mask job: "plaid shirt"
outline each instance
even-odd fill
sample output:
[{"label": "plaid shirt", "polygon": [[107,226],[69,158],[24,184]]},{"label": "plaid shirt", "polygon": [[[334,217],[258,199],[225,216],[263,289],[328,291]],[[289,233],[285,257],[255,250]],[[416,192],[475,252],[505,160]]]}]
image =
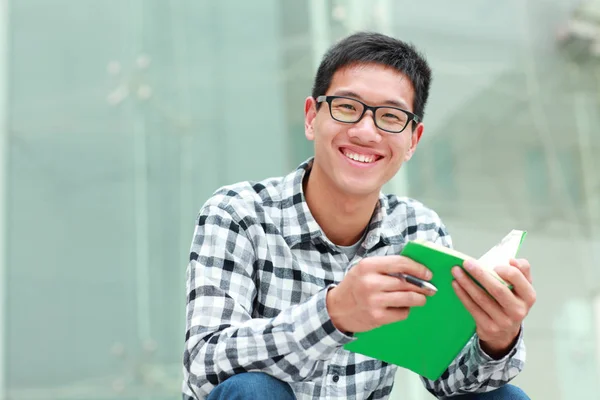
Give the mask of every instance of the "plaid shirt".
[{"label": "plaid shirt", "polygon": [[[187,317],[183,393],[183,399],[204,399],[214,387],[232,375],[248,371],[262,371],[290,384],[298,399],[386,399],[391,392],[397,367],[378,360],[344,350],[342,346],[354,339],[334,328],[326,307],[326,291],[342,280],[350,263],[368,255],[399,254],[407,240],[426,239],[451,247],[451,239],[437,214],[415,200],[381,195],[368,228],[368,232],[354,259],[350,260],[324,234],[310,212],[302,191],[303,178],[312,165],[311,159],[287,176],[256,182],[244,182],[219,189],[201,209],[195,230],[187,273]],[[422,377],[425,387],[437,396],[495,389],[515,377],[525,364],[525,349],[522,337],[505,358],[495,361],[483,352],[475,336],[438,380],[432,381]]]}]

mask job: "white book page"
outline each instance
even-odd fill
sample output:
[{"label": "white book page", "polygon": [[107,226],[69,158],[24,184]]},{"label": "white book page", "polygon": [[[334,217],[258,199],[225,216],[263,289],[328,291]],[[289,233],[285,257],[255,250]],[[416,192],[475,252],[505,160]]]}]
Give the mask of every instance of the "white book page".
[{"label": "white book page", "polygon": [[505,265],[509,265],[509,260],[515,257],[519,248],[523,236],[525,232],[518,230],[513,230],[508,234],[497,244],[477,260],[484,267],[493,270],[496,266]]}]

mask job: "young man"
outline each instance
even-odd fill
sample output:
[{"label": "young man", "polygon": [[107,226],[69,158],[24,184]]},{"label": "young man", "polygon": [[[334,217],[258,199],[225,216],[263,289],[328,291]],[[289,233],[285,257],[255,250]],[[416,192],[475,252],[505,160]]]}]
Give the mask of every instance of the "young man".
[{"label": "young man", "polygon": [[[386,399],[392,390],[396,367],[343,349],[343,345],[353,340],[353,334],[407,318],[410,308],[424,305],[431,293],[387,274],[402,272],[427,280],[432,277],[425,267],[399,255],[407,240],[426,239],[451,247],[451,239],[437,214],[415,200],[380,193],[382,187],[413,154],[425,128],[422,122],[430,84],[430,68],[413,47],[387,36],[361,32],[339,42],[327,52],[316,75],[312,96],[305,101],[305,135],[314,143],[315,155],[288,176],[256,182],[244,182],[219,189],[202,207],[195,230],[187,274],[187,323],[183,391],[185,399]],[[465,266],[498,300],[493,300],[458,268],[453,269],[456,293],[477,322],[477,333],[437,382],[422,378],[426,388],[437,397],[489,392],[468,398],[528,398],[516,388],[506,384],[520,372],[526,359],[521,324],[535,300],[528,261],[515,259],[510,265],[499,266],[496,271],[515,286],[513,292],[491,279],[475,263]]]}]

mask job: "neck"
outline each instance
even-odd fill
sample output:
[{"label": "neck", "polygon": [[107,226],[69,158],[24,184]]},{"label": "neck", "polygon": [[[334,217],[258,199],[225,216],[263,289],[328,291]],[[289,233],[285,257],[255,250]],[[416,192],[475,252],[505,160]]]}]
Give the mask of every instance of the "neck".
[{"label": "neck", "polygon": [[379,198],[379,192],[367,195],[351,195],[342,193],[332,185],[327,183],[326,177],[314,163],[313,168],[304,183],[304,192],[308,206],[313,216],[327,237],[336,245],[348,246],[357,242],[361,237],[369,223]]}]

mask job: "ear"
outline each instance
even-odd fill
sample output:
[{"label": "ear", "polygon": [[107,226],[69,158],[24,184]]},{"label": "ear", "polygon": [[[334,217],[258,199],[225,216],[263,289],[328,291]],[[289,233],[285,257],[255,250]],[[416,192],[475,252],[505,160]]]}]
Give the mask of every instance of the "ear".
[{"label": "ear", "polygon": [[412,132],[410,136],[411,144],[410,142],[410,147],[406,150],[404,161],[409,161],[412,157],[421,138],[424,128],[424,127],[423,123],[419,123],[415,129]]},{"label": "ear", "polygon": [[308,96],[305,101],[305,106],[304,110],[305,114],[305,135],[307,139],[311,141],[314,140],[314,121],[317,115],[316,100],[312,96]]}]

